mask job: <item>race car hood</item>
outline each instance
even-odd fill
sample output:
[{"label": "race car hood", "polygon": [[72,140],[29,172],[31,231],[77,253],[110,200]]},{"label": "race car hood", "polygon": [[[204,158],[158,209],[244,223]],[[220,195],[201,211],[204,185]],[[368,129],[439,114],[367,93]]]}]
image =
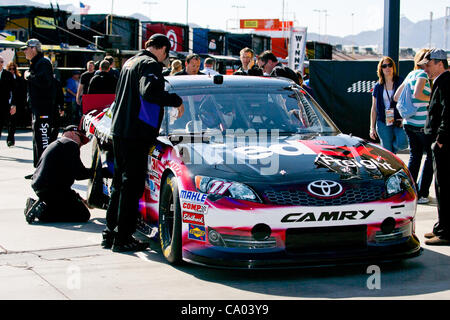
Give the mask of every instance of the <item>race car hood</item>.
[{"label": "race car hood", "polygon": [[390,152],[376,145],[361,139],[341,134],[331,136],[303,135],[282,136],[269,141],[253,139],[249,139],[243,143],[226,141],[221,143],[197,143],[178,145],[177,148],[188,148],[190,157],[186,164],[191,173],[207,175],[227,179],[238,179],[242,182],[253,183],[281,183],[306,181],[313,179],[349,180],[353,179],[364,180],[383,179],[405,167],[402,161]]}]

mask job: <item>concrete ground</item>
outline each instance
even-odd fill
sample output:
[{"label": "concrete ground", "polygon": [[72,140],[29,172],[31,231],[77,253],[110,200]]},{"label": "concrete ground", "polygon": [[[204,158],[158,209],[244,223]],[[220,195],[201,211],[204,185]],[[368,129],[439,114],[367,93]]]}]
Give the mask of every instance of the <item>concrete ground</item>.
[{"label": "concrete ground", "polygon": [[[450,299],[450,277],[448,270],[450,263],[450,247],[431,247],[424,245],[424,233],[431,231],[437,217],[433,186],[431,194],[432,203],[425,205],[418,205],[416,231],[425,249],[420,257],[393,264],[380,265],[379,286],[374,287],[370,285],[374,279],[368,266],[317,268],[294,270],[268,271],[219,270],[190,265],[172,267],[165,262],[154,243],[148,251],[132,254],[119,254],[100,248],[101,235],[105,222],[105,210],[91,210],[91,220],[85,224],[53,223],[28,225],[24,218],[23,211],[27,197],[35,197],[28,181],[23,176],[33,173],[31,133],[27,131],[19,131],[16,135],[16,147],[7,148],[4,134],[0,142],[0,300],[33,299],[78,300],[120,299],[205,300],[216,299],[220,300],[313,299]],[[86,182],[77,182],[74,188],[84,197],[86,190]],[[82,148],[83,160],[89,165],[90,144]],[[409,155],[401,154],[402,161],[407,161]]]}]

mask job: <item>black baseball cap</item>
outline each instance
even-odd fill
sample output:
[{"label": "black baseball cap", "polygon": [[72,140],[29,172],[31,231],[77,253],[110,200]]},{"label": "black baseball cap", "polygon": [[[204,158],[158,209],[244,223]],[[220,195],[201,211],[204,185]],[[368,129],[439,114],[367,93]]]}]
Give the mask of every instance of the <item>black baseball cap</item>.
[{"label": "black baseball cap", "polygon": [[69,125],[63,129],[63,133],[70,132],[77,132],[80,137],[81,141],[82,146],[83,145],[89,142],[89,139],[85,134],[84,130],[80,129],[78,126],[74,125]]},{"label": "black baseball cap", "polygon": [[166,48],[166,52],[168,56],[171,47],[171,43],[167,36],[163,34],[157,33],[155,34],[153,34],[146,43],[145,46],[146,48],[152,46],[156,47],[157,48],[162,48],[164,45]]}]

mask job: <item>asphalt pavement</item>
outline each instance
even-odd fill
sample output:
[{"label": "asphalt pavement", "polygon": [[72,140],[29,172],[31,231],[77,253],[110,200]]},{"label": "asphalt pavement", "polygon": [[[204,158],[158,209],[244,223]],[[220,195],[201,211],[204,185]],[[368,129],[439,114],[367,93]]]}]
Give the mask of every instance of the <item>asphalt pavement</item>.
[{"label": "asphalt pavement", "polygon": [[[424,249],[421,256],[401,262],[371,266],[366,265],[267,271],[215,269],[186,264],[176,267],[169,266],[160,254],[156,243],[152,243],[151,248],[144,252],[127,254],[116,253],[100,248],[101,234],[105,224],[105,210],[91,209],[91,220],[86,224],[63,223],[40,224],[26,224],[23,212],[27,197],[35,197],[30,185],[30,180],[25,180],[24,176],[33,173],[31,131],[21,130],[16,133],[16,146],[7,148],[4,132],[0,141],[0,300],[32,299],[77,300],[155,299],[162,300],[262,300],[295,299],[450,299],[450,246],[432,247],[424,245],[424,233],[431,231],[437,215],[433,186],[431,192],[431,204],[418,206],[416,221],[416,231]],[[91,145],[82,146],[82,157],[86,165],[90,164]],[[87,189],[87,181],[81,181],[73,186],[84,197]],[[407,163],[408,153],[398,155]]]}]

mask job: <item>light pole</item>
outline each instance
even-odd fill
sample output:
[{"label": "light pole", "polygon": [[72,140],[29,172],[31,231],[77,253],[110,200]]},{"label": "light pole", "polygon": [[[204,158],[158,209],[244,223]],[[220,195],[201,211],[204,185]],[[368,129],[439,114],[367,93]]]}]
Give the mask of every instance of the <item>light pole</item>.
[{"label": "light pole", "polygon": [[352,29],[351,33],[352,37],[352,45],[354,42],[354,17],[355,13],[351,13],[352,23]]},{"label": "light pole", "polygon": [[237,28],[235,29],[239,30],[240,29],[239,18],[239,9],[245,8],[245,6],[232,5],[232,8],[236,8],[236,18]]},{"label": "light pole", "polygon": [[319,43],[320,41],[320,14],[326,10],[313,9],[315,10],[313,10],[315,13],[316,11],[319,16]]},{"label": "light pole", "polygon": [[445,25],[444,26],[445,30],[444,31],[444,49],[447,50],[448,48],[448,33],[449,21],[450,11],[450,7],[446,7]]},{"label": "light pole", "polygon": [[189,7],[189,0],[186,0],[186,24],[188,27],[189,23],[188,25],[189,19],[188,20]]},{"label": "light pole", "polygon": [[148,17],[150,21],[151,19],[151,5],[156,5],[160,3],[158,2],[144,1],[144,5],[145,4],[149,6],[149,15]]}]

